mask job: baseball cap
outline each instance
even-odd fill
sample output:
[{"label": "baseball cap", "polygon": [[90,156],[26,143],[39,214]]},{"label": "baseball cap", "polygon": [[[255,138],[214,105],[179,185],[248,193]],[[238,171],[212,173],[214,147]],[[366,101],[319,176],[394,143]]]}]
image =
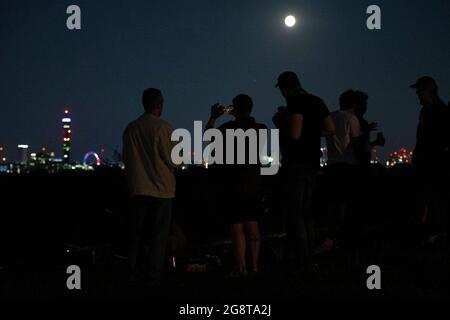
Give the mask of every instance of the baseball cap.
[{"label": "baseball cap", "polygon": [[420,88],[427,87],[433,85],[436,87],[437,87],[437,85],[434,79],[428,76],[422,76],[424,77],[420,77],[415,83],[410,86],[410,88]]},{"label": "baseball cap", "polygon": [[276,87],[291,88],[299,86],[301,87],[301,84],[298,77],[295,72],[290,71],[286,71],[279,75],[278,80],[275,86]]}]

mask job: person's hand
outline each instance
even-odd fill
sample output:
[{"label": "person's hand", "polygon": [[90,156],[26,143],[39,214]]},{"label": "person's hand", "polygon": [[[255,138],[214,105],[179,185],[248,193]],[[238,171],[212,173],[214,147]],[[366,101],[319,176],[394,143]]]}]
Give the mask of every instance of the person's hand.
[{"label": "person's hand", "polygon": [[272,121],[277,128],[279,128],[281,126],[282,114],[284,113],[285,109],[285,107],[283,106],[281,106],[277,108],[277,113],[273,116]]},{"label": "person's hand", "polygon": [[374,141],[374,145],[377,146],[384,146],[386,142],[386,141],[382,133],[379,133],[377,136],[376,140]]},{"label": "person's hand", "polygon": [[378,123],[376,122],[372,122],[368,124],[368,128],[369,132],[374,131],[376,131],[378,128]]},{"label": "person's hand", "polygon": [[223,115],[224,111],[222,107],[221,108],[218,102],[211,107],[211,118],[216,119]]}]

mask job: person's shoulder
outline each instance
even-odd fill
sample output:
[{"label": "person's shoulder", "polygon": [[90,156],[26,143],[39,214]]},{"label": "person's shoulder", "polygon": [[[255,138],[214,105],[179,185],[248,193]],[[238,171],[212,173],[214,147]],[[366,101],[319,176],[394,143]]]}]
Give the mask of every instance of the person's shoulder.
[{"label": "person's shoulder", "polygon": [[294,102],[300,106],[308,105],[309,106],[316,106],[324,108],[327,108],[323,99],[318,96],[311,93],[304,91],[302,91],[292,96],[292,102]]},{"label": "person's shoulder", "polygon": [[289,103],[293,104],[297,104],[307,99],[307,93],[303,91],[296,91],[294,92],[288,96],[286,100],[289,105]]},{"label": "person's shoulder", "polygon": [[361,126],[359,120],[355,114],[351,112],[343,112],[347,123],[351,125],[353,127],[358,126],[356,127],[361,128]]},{"label": "person's shoulder", "polygon": [[155,129],[156,129],[159,134],[164,136],[168,135],[172,135],[172,134],[174,130],[173,126],[167,121],[163,119],[159,118],[157,118],[157,124]]},{"label": "person's shoulder", "polygon": [[319,97],[314,95],[310,95],[311,103],[311,105],[314,105],[316,110],[318,110],[319,114],[324,118],[328,116],[330,113],[329,109],[328,108],[323,99]]},{"label": "person's shoulder", "polygon": [[159,118],[158,117],[159,123],[159,125],[162,127],[166,128],[171,129],[173,130],[173,126],[167,121],[163,119]]},{"label": "person's shoulder", "polygon": [[304,98],[305,97],[312,100],[317,101],[321,101],[322,99],[318,96],[310,92],[305,92],[304,94]]},{"label": "person's shoulder", "polygon": [[137,120],[134,120],[132,121],[126,126],[124,131],[123,134],[125,136],[129,135],[136,130],[137,124]]},{"label": "person's shoulder", "polygon": [[234,121],[230,120],[231,121],[228,121],[220,125],[217,129],[219,130],[234,129],[236,126]]},{"label": "person's shoulder", "polygon": [[325,106],[325,103],[323,99],[316,95],[310,93],[306,93],[305,98],[306,99],[308,99],[310,103],[321,106]]},{"label": "person's shoulder", "polygon": [[433,119],[440,120],[447,119],[450,114],[450,110],[448,107],[444,102],[441,101],[434,105],[434,106],[426,108],[424,106],[421,111],[421,115],[422,115],[428,118]]},{"label": "person's shoulder", "polygon": [[337,121],[341,121],[346,118],[345,117],[344,112],[341,110],[337,110],[330,112],[330,115],[332,119]]},{"label": "person's shoulder", "polygon": [[353,121],[358,121],[358,120],[357,116],[353,113],[348,111],[341,111],[341,114],[346,118]]},{"label": "person's shoulder", "polygon": [[261,123],[255,122],[255,128],[259,130],[260,129],[268,129],[268,127],[263,123]]}]

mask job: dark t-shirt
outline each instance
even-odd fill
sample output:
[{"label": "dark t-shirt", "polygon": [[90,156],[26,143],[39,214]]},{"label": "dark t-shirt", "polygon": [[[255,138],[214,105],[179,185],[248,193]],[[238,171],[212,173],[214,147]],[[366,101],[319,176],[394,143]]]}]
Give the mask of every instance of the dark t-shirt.
[{"label": "dark t-shirt", "polygon": [[449,154],[450,139],[448,127],[448,123],[450,116],[450,109],[441,101],[432,106],[431,107],[423,107],[420,113],[420,118],[417,130],[417,137],[416,146],[414,151],[413,164],[419,167],[431,167],[436,164],[436,159],[443,161],[448,160]]},{"label": "dark t-shirt", "polygon": [[[304,91],[299,91],[286,99],[287,106],[284,112],[280,129],[280,147],[282,155],[282,164],[287,165],[304,165],[314,167],[320,166],[320,160],[322,153],[320,149],[321,145],[321,140],[323,125],[323,121],[330,113],[322,99]],[[300,139],[295,141],[290,138],[288,118],[295,114],[301,114],[303,117],[302,133]]]},{"label": "dark t-shirt", "polygon": [[256,150],[258,150],[257,160],[257,164],[249,164],[249,152],[250,148],[249,143],[249,139],[246,139],[245,148],[246,155],[245,160],[245,164],[237,164],[237,145],[235,140],[235,148],[234,153],[235,157],[234,164],[221,166],[221,170],[223,177],[223,181],[233,192],[244,195],[253,195],[259,193],[261,185],[260,169],[261,165],[259,157],[259,139],[258,137],[259,129],[267,129],[267,127],[263,124],[256,122],[254,118],[251,117],[238,120],[226,122],[218,128],[223,134],[224,138],[224,148],[223,156],[224,158],[224,163],[226,159],[226,129],[232,129],[234,130],[241,129],[245,131],[249,129],[255,129],[257,137],[256,144]]}]

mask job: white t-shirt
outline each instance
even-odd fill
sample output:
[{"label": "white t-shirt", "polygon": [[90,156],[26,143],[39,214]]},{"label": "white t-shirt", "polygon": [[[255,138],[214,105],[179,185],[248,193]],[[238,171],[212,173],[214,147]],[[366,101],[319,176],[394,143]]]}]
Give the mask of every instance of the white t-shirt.
[{"label": "white t-shirt", "polygon": [[326,139],[327,147],[328,163],[332,164],[337,163],[343,163],[355,165],[358,164],[351,141],[355,138],[361,136],[361,128],[357,118],[352,112],[339,110],[332,113],[331,116],[334,122],[336,129],[336,134],[332,136],[328,136]]},{"label": "white t-shirt", "polygon": [[171,139],[171,135],[174,129],[167,122],[151,114],[145,114],[128,125],[123,135],[123,158],[125,165],[125,171],[131,197],[140,195],[143,196],[150,196],[158,198],[174,198],[176,184],[174,172],[175,165],[171,162],[171,151],[174,145]]}]

